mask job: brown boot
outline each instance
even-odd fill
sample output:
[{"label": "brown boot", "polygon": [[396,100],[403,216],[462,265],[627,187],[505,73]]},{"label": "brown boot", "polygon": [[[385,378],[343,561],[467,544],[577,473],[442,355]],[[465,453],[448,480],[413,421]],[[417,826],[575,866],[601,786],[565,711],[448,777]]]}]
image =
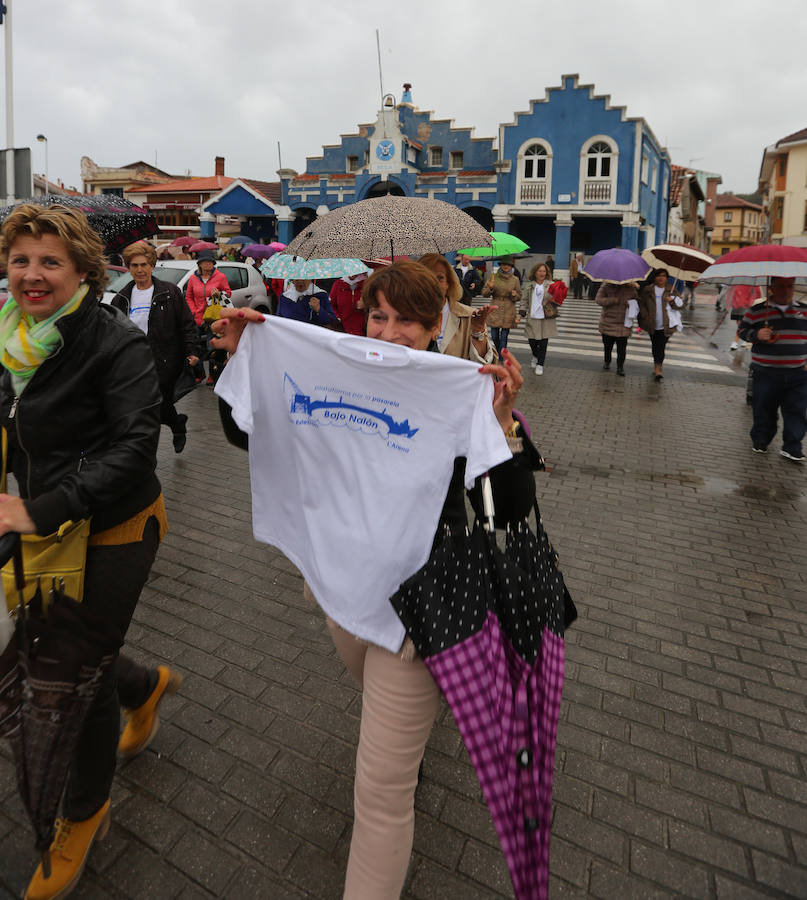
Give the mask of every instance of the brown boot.
[{"label": "brown boot", "polygon": [[106,836],[110,823],[110,803],[108,799],[100,810],[88,820],[76,821],[68,819],[58,819],[56,825],[56,834],[49,850],[51,872],[49,877],[45,878],[41,862],[37,868],[25,894],[25,900],[57,900],[68,896],[76,886],[83,872],[88,855],[94,841],[101,840]]},{"label": "brown boot", "polygon": [[175,694],[181,685],[182,676],[165,666],[158,666],[158,683],[145,703],[136,709],[124,711],[127,722],[119,742],[118,755],[124,757],[131,757],[137,755],[151,743],[159,726],[158,707],[165,694]]}]

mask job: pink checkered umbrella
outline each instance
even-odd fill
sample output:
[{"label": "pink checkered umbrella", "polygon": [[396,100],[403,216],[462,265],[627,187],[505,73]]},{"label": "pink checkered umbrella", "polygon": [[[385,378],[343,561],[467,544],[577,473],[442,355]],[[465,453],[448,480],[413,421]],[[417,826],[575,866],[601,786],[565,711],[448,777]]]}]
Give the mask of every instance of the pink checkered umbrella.
[{"label": "pink checkered umbrella", "polygon": [[446,536],[424,567],[404,583],[391,600],[417,650],[449,704],[475,768],[506,858],[518,900],[544,900],[548,896],[550,831],[554,753],[564,671],[564,630],[576,615],[536,507],[537,532],[533,533],[525,521],[509,529],[504,552],[497,547],[495,538],[477,523],[469,535]]}]

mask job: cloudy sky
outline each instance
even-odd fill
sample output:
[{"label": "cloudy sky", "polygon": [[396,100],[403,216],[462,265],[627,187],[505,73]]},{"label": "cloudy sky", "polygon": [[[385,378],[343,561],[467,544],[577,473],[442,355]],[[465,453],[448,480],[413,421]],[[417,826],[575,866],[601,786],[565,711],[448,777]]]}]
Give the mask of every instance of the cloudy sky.
[{"label": "cloudy sky", "polygon": [[675,162],[722,173],[724,191],[755,191],[763,146],[807,126],[804,0],[778,0],[770,6],[754,0],[556,0],[413,0],[396,4],[353,0],[339,4],[317,0],[13,0],[15,146],[32,146],[34,171],[44,172],[44,145],[35,141],[38,132],[48,136],[50,179],[79,185],[80,157],[87,155],[100,165],[115,166],[143,159],[175,174],[212,175],[215,155],[226,157],[226,174],[275,181],[280,141],[283,165],[303,171],[306,159],[362,122],[374,122],[380,99],[375,29],[380,28],[384,90],[400,96],[402,82],[412,82],[414,104],[488,137],[567,73],[575,73],[633,116],[644,116]]}]

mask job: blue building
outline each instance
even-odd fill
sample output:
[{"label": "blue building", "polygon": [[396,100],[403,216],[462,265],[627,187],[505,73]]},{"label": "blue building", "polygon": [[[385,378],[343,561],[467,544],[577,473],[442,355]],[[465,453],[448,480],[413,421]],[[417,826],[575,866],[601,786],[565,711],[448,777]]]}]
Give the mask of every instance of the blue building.
[{"label": "blue building", "polygon": [[623,246],[637,251],[665,239],[671,162],[644,119],[628,117],[624,108],[611,105],[609,97],[596,94],[592,85],[579,85],[577,75],[563,76],[561,86],[548,89],[543,99],[530,101],[528,111],[516,113],[512,122],[500,125],[498,139],[474,137],[472,128],[455,126],[452,120],[435,119],[431,112],[418,110],[412,103],[409,84],[399,104],[388,94],[375,124],[360,125],[357,133],[342,135],[339,144],[323,147],[322,156],[309,158],[304,174],[282,169],[280,174],[287,211],[277,210],[280,240],[287,240],[318,215],[336,207],[381,194],[432,197],[455,204],[489,229],[508,231],[522,238],[539,258],[554,255],[558,276],[566,274],[571,254],[580,251],[587,256],[606,247]]}]

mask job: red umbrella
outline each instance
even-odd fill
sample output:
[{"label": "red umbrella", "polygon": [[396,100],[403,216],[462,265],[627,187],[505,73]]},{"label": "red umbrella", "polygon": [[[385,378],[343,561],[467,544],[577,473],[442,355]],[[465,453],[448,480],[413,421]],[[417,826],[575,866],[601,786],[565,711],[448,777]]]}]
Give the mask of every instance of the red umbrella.
[{"label": "red umbrella", "polygon": [[215,243],[204,241],[196,241],[189,246],[190,251],[197,252],[203,250],[217,250],[219,246]]},{"label": "red umbrella", "polygon": [[733,309],[737,310],[750,308],[761,296],[761,292],[759,287],[738,284],[730,287],[727,293],[725,303],[727,309]]},{"label": "red umbrella", "polygon": [[175,238],[171,241],[171,245],[184,248],[188,247],[195,243],[198,239],[189,235],[184,236]]},{"label": "red umbrella", "polygon": [[771,277],[794,278],[798,284],[807,284],[807,249],[793,246],[768,244],[744,247],[725,254],[703,272],[699,277],[699,281],[732,284],[766,286]]}]

